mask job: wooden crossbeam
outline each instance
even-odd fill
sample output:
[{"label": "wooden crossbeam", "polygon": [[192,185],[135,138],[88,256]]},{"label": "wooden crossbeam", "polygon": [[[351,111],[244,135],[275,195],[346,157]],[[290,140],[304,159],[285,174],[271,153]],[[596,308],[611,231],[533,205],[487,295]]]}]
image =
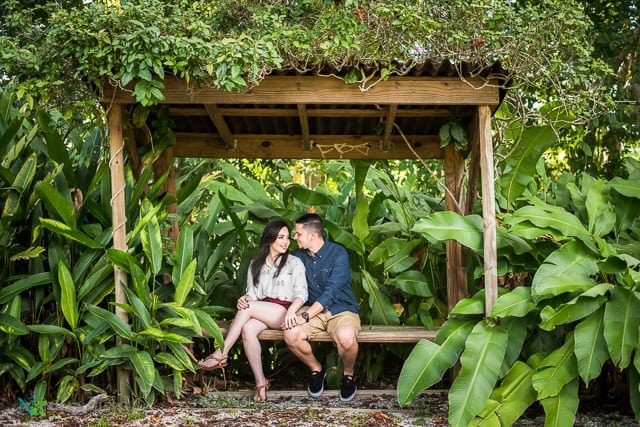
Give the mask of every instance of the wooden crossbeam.
[{"label": "wooden crossbeam", "polygon": [[413,151],[409,149],[401,136],[396,135],[391,137],[391,148],[388,152],[380,150],[380,135],[359,136],[351,135],[318,135],[312,134],[308,137],[313,141],[312,147],[309,151],[302,148],[300,141],[300,136],[275,134],[265,135],[245,134],[234,134],[235,147],[230,150],[219,135],[206,133],[197,134],[176,132],[176,143],[174,147],[174,157],[232,158],[259,158],[320,159],[416,159],[414,151],[423,159],[443,159],[443,151],[437,136],[427,135],[408,135],[407,139],[411,143]]}]

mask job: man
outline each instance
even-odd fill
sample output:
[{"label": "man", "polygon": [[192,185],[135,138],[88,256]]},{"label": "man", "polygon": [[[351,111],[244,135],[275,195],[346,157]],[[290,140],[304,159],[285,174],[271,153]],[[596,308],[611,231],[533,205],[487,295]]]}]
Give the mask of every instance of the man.
[{"label": "man", "polygon": [[316,333],[326,331],[330,334],[336,346],[344,368],[342,385],[340,393],[340,400],[346,402],[354,399],[357,389],[354,378],[354,370],[358,352],[357,336],[361,328],[358,305],[352,289],[349,259],[345,248],[338,244],[324,240],[324,228],[322,220],[317,214],[309,213],[296,220],[294,237],[299,248],[291,253],[300,258],[305,266],[309,298],[305,307],[301,308],[297,326],[283,331],[285,342],[294,354],[312,370],[311,379],[307,389],[311,397],[319,397],[324,391],[326,372],[324,368],[314,355],[309,340]]}]

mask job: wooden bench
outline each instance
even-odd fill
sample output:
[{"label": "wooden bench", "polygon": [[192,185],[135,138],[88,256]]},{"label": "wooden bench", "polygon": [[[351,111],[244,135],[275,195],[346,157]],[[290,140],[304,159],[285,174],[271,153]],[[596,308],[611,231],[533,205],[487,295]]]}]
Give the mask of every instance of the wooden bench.
[{"label": "wooden bench", "polygon": [[[363,325],[358,337],[358,342],[363,343],[415,343],[422,339],[434,341],[437,330],[428,330],[421,326],[402,326],[380,325]],[[263,331],[259,335],[259,339],[264,340],[279,341],[283,341],[283,331],[268,329]],[[322,332],[313,336],[310,341],[325,342],[331,342],[331,336],[326,332]],[[223,334],[226,335],[229,323],[227,322],[217,322]]]}]

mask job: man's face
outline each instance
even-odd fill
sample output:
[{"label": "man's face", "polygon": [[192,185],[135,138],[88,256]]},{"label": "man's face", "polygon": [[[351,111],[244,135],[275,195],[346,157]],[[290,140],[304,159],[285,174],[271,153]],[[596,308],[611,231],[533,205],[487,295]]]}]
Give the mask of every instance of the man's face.
[{"label": "man's face", "polygon": [[308,249],[312,239],[312,233],[305,229],[302,224],[296,224],[295,227],[294,239],[296,240],[299,249]]}]

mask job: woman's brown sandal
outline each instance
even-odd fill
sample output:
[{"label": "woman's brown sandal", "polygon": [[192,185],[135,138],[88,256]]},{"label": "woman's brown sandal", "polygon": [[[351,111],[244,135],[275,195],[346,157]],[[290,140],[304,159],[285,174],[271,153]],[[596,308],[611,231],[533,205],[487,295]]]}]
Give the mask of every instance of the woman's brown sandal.
[{"label": "woman's brown sandal", "polygon": [[[219,357],[212,354],[197,363],[202,371],[209,371],[226,367],[227,365],[227,357],[225,356]],[[208,365],[206,361],[212,360],[215,362],[211,365]]]},{"label": "woman's brown sandal", "polygon": [[[268,380],[266,380],[266,383],[262,385],[257,385],[255,388],[254,397],[254,401],[258,403],[262,403],[266,401],[267,399],[267,392],[269,389],[270,384]],[[264,399],[262,396],[262,390],[264,390]]]}]

